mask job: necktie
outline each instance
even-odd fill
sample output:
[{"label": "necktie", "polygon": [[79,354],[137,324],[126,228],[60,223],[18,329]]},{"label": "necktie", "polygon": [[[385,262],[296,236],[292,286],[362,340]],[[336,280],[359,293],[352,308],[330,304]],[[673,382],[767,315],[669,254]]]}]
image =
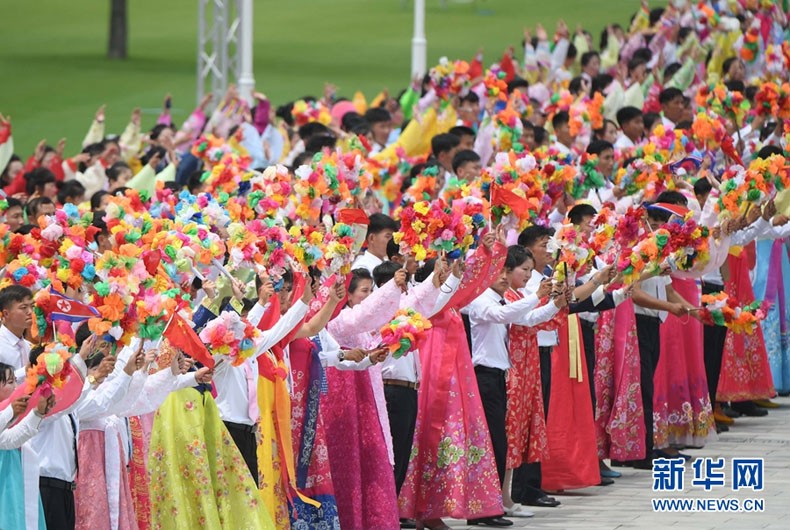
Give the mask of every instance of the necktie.
[{"label": "necktie", "polygon": [[[508,326],[506,324],[506,332],[504,338],[504,340],[506,351],[509,347],[509,335],[507,331]],[[503,298],[499,300],[499,304],[502,306],[506,306],[507,305],[507,301]]]},{"label": "necktie", "polygon": [[77,437],[77,426],[76,421],[72,413],[68,415],[70,423],[71,428],[73,432],[73,450],[75,462],[75,466],[78,472],[79,468],[78,454]]},{"label": "necktie", "polygon": [[257,402],[257,394],[256,390],[257,378],[251,367],[249,362],[245,362],[243,365],[245,372],[247,384],[248,413],[250,418],[253,422],[257,422],[259,415],[259,410]]}]

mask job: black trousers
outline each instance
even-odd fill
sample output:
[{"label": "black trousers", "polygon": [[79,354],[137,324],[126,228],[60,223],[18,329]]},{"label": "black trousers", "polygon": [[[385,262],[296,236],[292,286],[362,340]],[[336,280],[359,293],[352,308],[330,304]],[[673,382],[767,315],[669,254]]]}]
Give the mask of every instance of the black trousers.
[{"label": "black trousers", "polygon": [[54,530],[74,530],[75,526],[75,511],[74,494],[72,490],[46,485],[40,485],[40,495],[47,529]]},{"label": "black trousers", "polygon": [[394,461],[394,469],[396,488],[398,495],[406,477],[416,423],[418,406],[418,395],[417,390],[407,387],[384,384],[384,392],[392,437]]},{"label": "black trousers", "polygon": [[595,323],[579,318],[582,334],[582,338],[587,370],[587,380],[589,384],[593,415],[595,417],[596,400],[594,380],[594,373],[596,360],[595,343]]},{"label": "black trousers", "polygon": [[[723,351],[725,343],[727,328],[723,326],[715,326],[703,325],[703,339],[704,361],[708,388],[712,407],[715,407],[717,387],[719,381],[722,363]],[[724,287],[713,284],[702,283],[702,294],[710,294],[716,292],[722,291]]]},{"label": "black trousers", "polygon": [[646,434],[646,458],[651,458],[653,447],[653,407],[654,385],[653,379],[660,354],[660,318],[636,314],[636,326],[640,357],[640,382]]},{"label": "black trousers", "polygon": [[474,366],[479,391],[484,410],[491,439],[499,478],[501,487],[504,482],[504,478],[506,467],[507,443],[506,428],[505,424],[507,400],[506,391],[506,371],[482,366]]},{"label": "black trousers", "polygon": [[[515,503],[524,503],[532,501],[547,495],[541,488],[542,480],[541,462],[525,463],[513,471],[511,491],[511,497]],[[551,377],[551,359],[552,347],[539,347],[540,372],[545,420],[548,421]]]},{"label": "black trousers", "polygon": [[225,421],[225,424],[231,436],[242,455],[257,486],[258,484],[257,442],[254,427]]}]

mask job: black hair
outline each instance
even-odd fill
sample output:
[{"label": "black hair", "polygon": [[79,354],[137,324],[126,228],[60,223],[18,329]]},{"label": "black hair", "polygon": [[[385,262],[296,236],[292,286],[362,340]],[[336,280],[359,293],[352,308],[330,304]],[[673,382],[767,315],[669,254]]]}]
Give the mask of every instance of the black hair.
[{"label": "black hair", "polygon": [[367,235],[377,234],[383,231],[388,230],[397,231],[399,227],[398,223],[390,217],[381,213],[374,213],[369,216],[369,223],[367,233]]},{"label": "black hair", "polygon": [[443,134],[438,134],[432,137],[431,142],[431,150],[433,155],[437,156],[441,153],[448,152],[457,147],[460,143],[460,138],[454,134],[448,133],[441,133]]},{"label": "black hair", "polygon": [[476,135],[475,131],[471,128],[463,125],[458,125],[460,126],[455,126],[450,129],[448,133],[455,135],[460,139],[464,136],[470,136],[475,137]]},{"label": "black hair", "polygon": [[581,76],[577,76],[572,78],[569,84],[568,89],[572,95],[576,96],[582,93],[583,84],[584,78]]},{"label": "black hair", "polygon": [[599,155],[603,152],[608,149],[614,149],[613,144],[605,140],[594,140],[587,146],[586,153],[591,154]]},{"label": "black hair", "polygon": [[773,155],[783,155],[783,151],[780,147],[773,145],[766,145],[760,149],[760,150],[757,154],[756,158],[761,159],[765,159],[769,158]]},{"label": "black hair", "polygon": [[56,178],[53,172],[46,168],[39,167],[25,174],[24,177],[27,181],[26,188],[26,194],[31,195],[38,189],[43,189],[47,183],[52,183],[56,182]]},{"label": "black hair", "polygon": [[529,120],[522,118],[522,120],[521,118],[522,128],[526,130],[527,129],[535,131],[534,130],[535,126]]},{"label": "black hair", "polygon": [[597,214],[597,210],[593,206],[589,204],[582,203],[574,206],[568,211],[568,218],[574,225],[578,225],[582,222],[585,217],[593,217]]},{"label": "black hair", "polygon": [[95,242],[98,235],[104,235],[105,237],[109,237],[109,231],[105,221],[103,221],[99,215],[95,215],[92,222],[92,226],[99,229],[94,236],[94,240]]},{"label": "black hair", "polygon": [[534,137],[536,145],[540,145],[546,140],[548,132],[544,127],[538,126],[533,126]]},{"label": "black hair", "polygon": [[85,187],[78,181],[72,180],[66,182],[60,183],[60,188],[57,194],[57,199],[60,204],[65,204],[71,198],[83,198],[85,193]]},{"label": "black hair", "polygon": [[43,205],[48,205],[50,204],[54,206],[55,203],[48,197],[37,197],[27,202],[26,208],[26,212],[28,219],[31,223],[36,223],[38,216],[37,212],[41,207]]},{"label": "black hair", "polygon": [[164,124],[156,124],[151,130],[149,135],[151,140],[157,140],[163,131],[168,128],[174,131],[176,130],[170,125]]},{"label": "black hair", "polygon": [[532,253],[522,246],[518,245],[512,245],[507,248],[507,253],[504,265],[504,268],[511,271],[523,264],[523,263],[529,259],[535,260]]},{"label": "black hair", "polygon": [[578,55],[578,51],[576,47],[573,43],[570,43],[566,54],[566,59],[570,59],[574,60],[577,56]]},{"label": "black hair", "polygon": [[678,32],[678,36],[677,37],[678,43],[682,43],[692,32],[692,28],[687,26],[681,26]]},{"label": "black hair", "polygon": [[468,93],[460,98],[460,102],[467,102],[475,104],[479,104],[480,99],[478,95],[474,92],[473,91],[469,91]]},{"label": "black hair", "polygon": [[688,202],[687,198],[681,193],[677,191],[673,190],[665,190],[656,197],[656,203],[664,203],[683,206],[687,206]]},{"label": "black hair", "polygon": [[8,197],[5,199],[7,204],[6,208],[6,212],[12,208],[14,207],[18,207],[23,208],[23,204],[20,200],[13,197]]},{"label": "black hair", "polygon": [[364,268],[358,268],[351,271],[351,278],[348,289],[348,293],[350,294],[356,291],[359,286],[360,281],[367,279],[372,281],[373,279],[370,272]]},{"label": "black hair", "polygon": [[597,75],[592,79],[591,84],[591,95],[593,95],[597,92],[599,92],[603,95],[604,91],[612,82],[614,78],[610,74],[602,73]]},{"label": "black hair", "polygon": [[650,63],[652,57],[652,53],[649,48],[645,47],[636,49],[632,56],[632,60],[638,58],[644,60],[646,64]]},{"label": "black hair", "polygon": [[[507,89],[508,93],[512,93],[514,90],[523,88],[528,89],[530,85],[527,80],[519,76],[515,76],[512,80],[507,83]],[[521,92],[527,92],[519,90]]]},{"label": "black hair", "polygon": [[196,193],[201,187],[203,183],[202,178],[203,172],[202,170],[198,170],[191,173],[187,180],[187,189],[191,195],[195,195]]},{"label": "black hair", "polygon": [[2,180],[4,184],[8,184],[6,181],[10,168],[11,163],[15,162],[19,162],[24,164],[20,157],[16,154],[12,154],[8,161],[6,166],[0,175],[0,180]]},{"label": "black hair", "polygon": [[147,165],[157,154],[160,158],[160,163],[165,157],[167,153],[163,146],[151,146],[145,154],[140,157],[140,161],[143,166]]},{"label": "black hair", "polygon": [[659,113],[653,112],[643,113],[644,126],[646,131],[650,132],[657,121],[660,121],[661,117]]},{"label": "black hair", "polygon": [[352,133],[358,136],[367,136],[371,131],[371,124],[364,120],[360,120],[356,122],[355,121],[350,131]]},{"label": "black hair", "polygon": [[113,182],[117,180],[122,172],[127,169],[130,169],[130,167],[126,162],[120,161],[115,163],[106,170],[106,175],[109,182]]},{"label": "black hair", "polygon": [[37,365],[38,358],[40,354],[44,353],[46,347],[42,344],[40,344],[31,348],[28,358],[29,363],[33,366]]},{"label": "black hair", "polygon": [[75,341],[76,349],[79,350],[84,342],[86,340],[92,335],[92,331],[89,328],[88,322],[86,321],[80,324],[75,333]]},{"label": "black hair", "polygon": [[296,156],[291,167],[292,172],[299,167],[303,165],[309,164],[315,154],[314,152],[308,151],[304,151]]},{"label": "black hair", "polygon": [[315,135],[321,134],[325,134],[327,135],[331,134],[331,130],[325,125],[319,122],[310,122],[300,127],[298,131],[298,135],[303,141],[307,141],[311,137]]},{"label": "black hair", "polygon": [[457,173],[458,168],[469,162],[478,162],[482,159],[475,151],[466,149],[459,151],[455,154],[453,158],[452,163],[453,172]]},{"label": "black hair", "polygon": [[556,113],[552,118],[552,125],[554,128],[556,134],[556,129],[560,126],[569,123],[569,112],[562,110]]},{"label": "black hair", "polygon": [[7,383],[15,383],[15,378],[14,371],[13,367],[7,364],[0,362],[0,385],[4,385]]},{"label": "black hair", "polygon": [[661,7],[657,7],[650,10],[649,15],[649,22],[650,26],[654,26],[661,18],[665,12],[665,8]]},{"label": "black hair", "polygon": [[370,124],[386,122],[390,122],[392,118],[389,112],[384,108],[379,107],[375,107],[367,110],[364,115],[364,119]]},{"label": "black hair", "polygon": [[692,127],[693,123],[693,122],[688,120],[684,120],[677,123],[674,128],[676,130],[681,130],[690,131]]},{"label": "black hair", "polygon": [[418,268],[414,275],[414,279],[416,282],[421,283],[427,279],[434,270],[437,259],[436,257],[428,259],[424,262],[423,266]]},{"label": "black hair", "polygon": [[6,287],[0,291],[0,311],[8,309],[11,304],[24,301],[27,297],[32,299],[33,294],[30,289],[21,285],[15,284]]},{"label": "black hair", "polygon": [[289,102],[288,104],[282,105],[277,108],[275,112],[275,116],[283,120],[290,127],[294,127],[294,119],[292,113],[294,102]]},{"label": "black hair", "polygon": [[724,83],[727,89],[734,92],[739,92],[742,94],[746,91],[746,86],[744,82],[740,80],[731,80]]},{"label": "black hair", "polygon": [[372,275],[374,283],[377,287],[380,287],[386,283],[394,277],[396,272],[402,267],[398,264],[391,261],[384,261],[384,262],[376,266],[373,271]]},{"label": "black hair", "polygon": [[745,98],[751,103],[754,104],[754,100],[756,95],[759,90],[759,87],[754,85],[748,85],[743,93]]},{"label": "black hair", "polygon": [[358,113],[353,111],[349,111],[344,114],[341,119],[340,125],[341,129],[347,132],[351,131],[355,125],[366,120]]},{"label": "black hair", "polygon": [[400,255],[400,248],[399,244],[394,241],[394,239],[390,239],[387,244],[386,254],[388,259],[391,260],[395,257]]},{"label": "black hair", "polygon": [[647,62],[643,57],[632,57],[627,66],[628,72],[629,75],[638,68],[643,65],[647,66]]},{"label": "black hair", "polygon": [[683,98],[683,92],[679,89],[674,87],[670,87],[662,90],[659,95],[659,103],[662,105],[666,104],[679,97]]},{"label": "black hair", "polygon": [[582,54],[580,62],[582,67],[586,67],[593,58],[598,57],[600,60],[600,53],[594,50],[590,50]]},{"label": "black hair", "polygon": [[622,128],[624,124],[638,117],[642,117],[643,115],[642,110],[636,107],[630,106],[626,106],[619,109],[616,114],[616,118],[619,125]]},{"label": "black hair", "polygon": [[99,190],[92,195],[90,199],[91,209],[94,210],[98,210],[101,206],[102,198],[110,193],[104,190]]},{"label": "black hair", "polygon": [[325,148],[334,149],[336,143],[336,139],[334,136],[321,134],[317,134],[312,136],[305,141],[305,151],[314,152],[320,152]]},{"label": "black hair", "polygon": [[696,196],[707,194],[712,190],[712,186],[708,179],[704,178],[700,178],[695,181],[694,186],[694,192]]},{"label": "black hair", "polygon": [[539,239],[543,237],[548,237],[553,235],[553,229],[539,225],[532,225],[523,230],[518,237],[518,244],[525,247],[530,247]]}]

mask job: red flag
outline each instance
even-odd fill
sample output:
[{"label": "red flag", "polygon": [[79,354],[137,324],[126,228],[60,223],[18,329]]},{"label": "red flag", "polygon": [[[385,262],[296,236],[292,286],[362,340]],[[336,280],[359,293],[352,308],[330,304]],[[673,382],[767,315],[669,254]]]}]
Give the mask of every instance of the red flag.
[{"label": "red flag", "polygon": [[473,60],[470,64],[470,67],[468,73],[469,78],[473,80],[483,75],[482,54],[476,54]]},{"label": "red flag", "polygon": [[210,368],[214,368],[215,362],[204,344],[190,325],[177,314],[175,314],[170,324],[162,335],[174,346],[179,349],[197,361]]},{"label": "red flag", "polygon": [[735,148],[734,142],[731,136],[726,135],[722,141],[721,146],[723,152],[734,161],[740,165],[744,167],[745,166],[740,156]]},{"label": "red flag", "polygon": [[506,76],[504,80],[505,82],[509,82],[513,80],[515,76],[515,69],[511,58],[507,50],[503,55],[503,56],[500,62],[500,68],[505,72]]},{"label": "red flag", "polygon": [[492,184],[491,203],[494,206],[509,206],[515,215],[520,218],[524,218],[530,208],[530,205],[527,199],[519,196],[513,192],[502,187],[496,184]]},{"label": "red flag", "polygon": [[[280,308],[279,299],[273,301],[267,312],[258,324],[258,328],[263,331],[271,328],[280,319]],[[272,351],[278,359],[283,359],[285,347],[293,341],[302,324],[300,322],[291,332],[272,347]],[[306,281],[304,275],[294,270],[294,282],[292,294],[292,300],[298,300],[302,295],[306,286]],[[258,363],[259,375],[265,377],[267,376],[264,372],[263,363]]]},{"label": "red flag", "polygon": [[369,225],[369,219],[364,210],[353,208],[340,209],[338,213],[338,221],[349,225],[358,224]]},{"label": "red flag", "polygon": [[99,317],[98,311],[93,307],[79,301],[66,296],[50,287],[49,307],[51,314],[52,321],[64,320],[70,322],[81,322],[95,317]]}]

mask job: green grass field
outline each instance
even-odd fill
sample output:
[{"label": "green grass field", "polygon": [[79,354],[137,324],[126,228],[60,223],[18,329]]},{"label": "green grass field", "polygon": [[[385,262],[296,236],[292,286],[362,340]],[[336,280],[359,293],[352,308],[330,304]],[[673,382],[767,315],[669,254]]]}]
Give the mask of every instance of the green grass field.
[{"label": "green grass field", "polygon": [[[173,95],[174,118],[179,124],[195,105],[197,13],[195,0],[129,0],[129,59],[115,62],[106,58],[110,0],[39,0],[4,4],[0,52],[0,112],[12,116],[16,152],[26,157],[41,137],[53,144],[61,137],[68,137],[67,154],[75,153],[98,105],[107,103],[107,132],[120,132],[135,105],[144,108],[144,127],[153,124],[165,92]],[[359,89],[369,97],[385,86],[395,93],[409,82],[412,3],[401,0],[291,0],[283,2],[255,1],[255,36],[254,65],[257,87],[278,104],[309,94],[320,95],[325,80],[337,84],[340,95],[349,96]],[[441,56],[470,59],[479,45],[486,48],[485,63],[492,63],[508,45],[520,45],[522,28],[540,22],[551,32],[559,18],[564,18],[571,29],[579,22],[598,39],[601,29],[610,22],[626,23],[639,4],[637,0],[508,0],[448,1],[442,10],[439,0],[427,0],[426,28],[429,66]]]}]

